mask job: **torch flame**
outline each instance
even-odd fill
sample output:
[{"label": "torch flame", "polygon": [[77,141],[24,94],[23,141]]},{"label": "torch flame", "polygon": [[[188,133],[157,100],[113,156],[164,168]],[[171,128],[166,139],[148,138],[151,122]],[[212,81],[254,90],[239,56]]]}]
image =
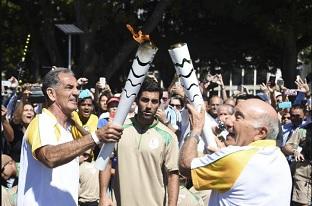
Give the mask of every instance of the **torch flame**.
[{"label": "torch flame", "polygon": [[141,44],[146,41],[150,41],[150,36],[147,34],[143,34],[141,30],[140,30],[136,33],[131,25],[128,24],[126,25],[128,29],[131,33],[133,35],[133,39],[136,41]]}]

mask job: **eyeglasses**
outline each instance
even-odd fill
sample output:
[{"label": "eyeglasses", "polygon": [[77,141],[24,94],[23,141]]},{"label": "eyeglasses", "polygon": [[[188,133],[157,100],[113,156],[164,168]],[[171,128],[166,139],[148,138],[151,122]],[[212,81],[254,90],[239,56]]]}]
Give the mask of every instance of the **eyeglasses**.
[{"label": "eyeglasses", "polygon": [[164,101],[167,101],[168,99],[168,97],[162,97],[163,102]]}]

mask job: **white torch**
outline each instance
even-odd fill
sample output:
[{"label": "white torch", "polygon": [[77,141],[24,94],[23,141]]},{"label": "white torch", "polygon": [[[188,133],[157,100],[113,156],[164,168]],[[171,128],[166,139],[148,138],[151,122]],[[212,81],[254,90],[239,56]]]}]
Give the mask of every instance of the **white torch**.
[{"label": "white torch", "polygon": [[[158,48],[149,41],[140,45],[138,49],[131,68],[124,88],[121,94],[121,97],[113,123],[122,126],[127,116],[128,112],[140,89],[152,61],[158,49]],[[105,169],[106,166],[113,151],[115,144],[113,143],[109,143],[103,145],[98,156],[95,164],[97,169],[101,170]]]},{"label": "white torch", "polygon": [[[179,44],[172,45],[170,49],[168,50],[178,75],[181,80],[184,90],[189,102],[199,110],[204,103],[202,95],[200,91],[199,84],[190,56],[188,48],[186,43],[177,43]],[[201,136],[205,146],[209,145],[212,148],[218,148],[215,140],[215,136],[212,131],[211,119],[206,112],[205,123],[203,131]]]}]

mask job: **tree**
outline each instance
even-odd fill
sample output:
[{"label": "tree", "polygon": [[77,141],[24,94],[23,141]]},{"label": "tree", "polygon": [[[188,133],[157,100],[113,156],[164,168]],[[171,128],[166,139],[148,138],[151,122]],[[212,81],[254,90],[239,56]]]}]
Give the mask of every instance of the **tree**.
[{"label": "tree", "polygon": [[137,46],[125,26],[128,22],[138,29],[151,34],[152,40],[159,49],[154,61],[155,68],[159,70],[166,86],[174,73],[174,68],[167,51],[170,45],[179,42],[187,42],[195,67],[203,70],[207,68],[212,69],[217,66],[221,66],[225,72],[238,68],[255,68],[267,71],[269,67],[282,69],[285,78],[286,86],[291,86],[294,81],[298,54],[304,51],[304,56],[310,57],[311,53],[310,47],[312,43],[312,2],[308,0],[275,0],[267,1],[229,0],[193,1],[171,0],[158,1],[153,0],[147,1],[136,0],[132,1],[104,1],[60,0],[56,1],[38,0],[31,1],[1,0],[1,23],[2,29],[0,33],[2,39],[0,64],[5,71],[16,71],[15,67],[22,57],[26,37],[30,32],[31,36],[30,49],[26,56],[25,79],[37,80],[43,74],[46,67],[52,65],[65,66],[67,57],[67,37],[53,25],[57,23],[73,23],[83,30],[85,34],[73,37],[73,69],[78,76],[87,76],[92,84],[101,76],[106,76],[109,83],[118,88],[123,87],[122,78],[128,74],[130,64]]}]

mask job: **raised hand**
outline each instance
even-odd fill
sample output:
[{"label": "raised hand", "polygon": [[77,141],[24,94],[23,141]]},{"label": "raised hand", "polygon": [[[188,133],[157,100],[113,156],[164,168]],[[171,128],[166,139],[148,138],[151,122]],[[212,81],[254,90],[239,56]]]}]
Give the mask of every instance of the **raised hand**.
[{"label": "raised hand", "polygon": [[298,90],[298,91],[305,92],[303,93],[308,93],[309,91],[309,87],[307,83],[307,82],[306,78],[305,80],[302,80],[298,75],[298,77],[295,82],[296,86],[297,84]]}]

